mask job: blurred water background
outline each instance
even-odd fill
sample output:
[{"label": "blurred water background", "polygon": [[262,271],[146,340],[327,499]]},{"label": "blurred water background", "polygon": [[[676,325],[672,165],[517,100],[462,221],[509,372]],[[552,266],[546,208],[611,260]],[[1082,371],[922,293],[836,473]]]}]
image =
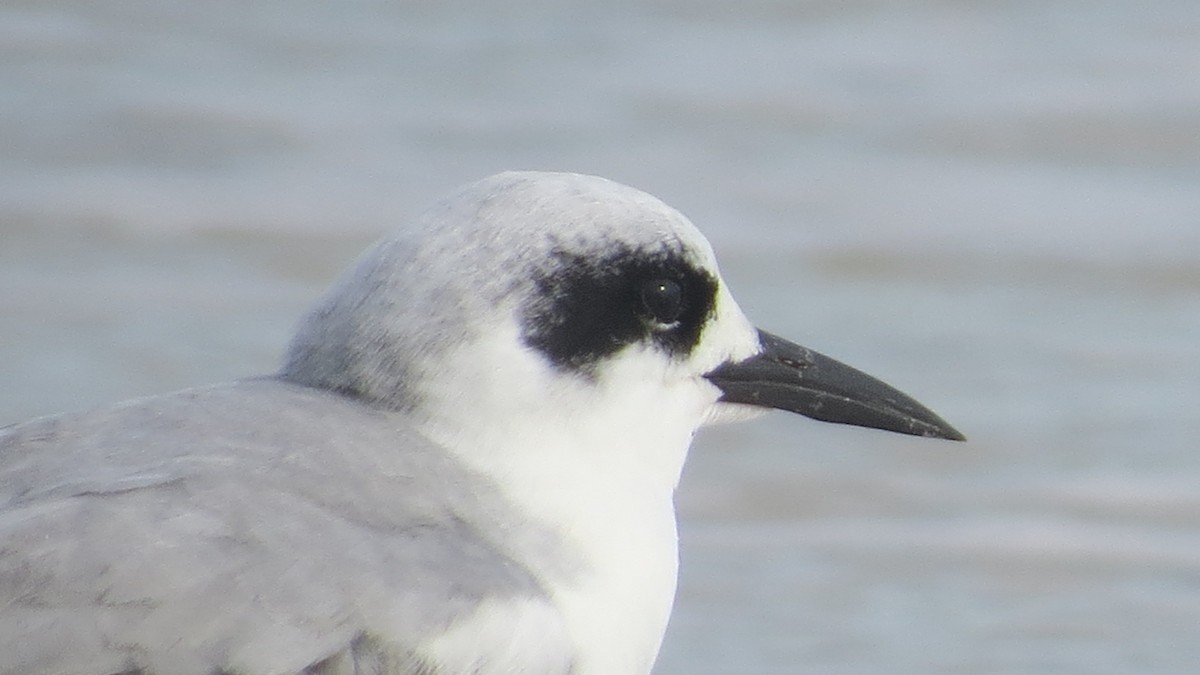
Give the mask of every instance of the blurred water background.
[{"label": "blurred water background", "polygon": [[680,489],[682,574],[677,606],[656,674],[831,673],[1200,673],[1200,57],[1200,4],[1193,1],[829,0],[530,2],[8,0],[0,5],[0,422],[273,370],[294,322],[336,273],[374,237],[458,184],[509,167],[597,173],[648,190],[685,212],[711,237],[734,293],[759,324],[862,368],[914,394],[968,434],[970,444],[925,441],[777,416],[702,433]]}]

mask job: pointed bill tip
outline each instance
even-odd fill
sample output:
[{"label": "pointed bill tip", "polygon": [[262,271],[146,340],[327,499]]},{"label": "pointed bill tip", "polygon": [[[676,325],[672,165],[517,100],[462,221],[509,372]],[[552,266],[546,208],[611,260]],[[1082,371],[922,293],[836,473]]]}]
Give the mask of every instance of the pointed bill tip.
[{"label": "pointed bill tip", "polygon": [[842,363],[762,330],[758,333],[763,349],[759,354],[744,361],[723,364],[705,376],[722,391],[722,401],[786,410],[824,421],[879,429],[911,435],[959,441],[967,440],[964,435],[926,407],[907,395],[881,381]]}]

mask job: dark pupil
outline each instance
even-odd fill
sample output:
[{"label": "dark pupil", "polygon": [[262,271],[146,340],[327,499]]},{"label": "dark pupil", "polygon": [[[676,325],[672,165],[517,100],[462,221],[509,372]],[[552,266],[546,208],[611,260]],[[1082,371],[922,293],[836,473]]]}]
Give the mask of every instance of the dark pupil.
[{"label": "dark pupil", "polygon": [[666,279],[655,279],[643,283],[641,291],[641,299],[649,317],[660,324],[671,324],[678,319],[682,311],[682,290],[679,284],[674,281]]}]

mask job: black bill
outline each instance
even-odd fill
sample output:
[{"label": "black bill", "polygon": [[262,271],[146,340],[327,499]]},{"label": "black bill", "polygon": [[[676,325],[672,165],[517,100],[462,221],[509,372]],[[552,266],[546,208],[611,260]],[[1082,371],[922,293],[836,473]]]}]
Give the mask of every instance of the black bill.
[{"label": "black bill", "polygon": [[900,391],[847,365],[769,333],[759,330],[762,353],[743,361],[723,364],[705,376],[724,392],[721,401],[787,410],[818,420],[881,429],[906,434],[955,440],[965,440],[964,436],[933,412]]}]

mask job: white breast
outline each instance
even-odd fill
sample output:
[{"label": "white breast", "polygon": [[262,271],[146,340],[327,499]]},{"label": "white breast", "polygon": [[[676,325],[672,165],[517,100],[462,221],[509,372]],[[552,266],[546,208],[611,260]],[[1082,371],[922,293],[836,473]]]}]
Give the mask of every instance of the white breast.
[{"label": "white breast", "polygon": [[[673,495],[693,435],[720,392],[652,351],[629,350],[607,364],[601,378],[591,380],[559,374],[523,347],[513,327],[511,335],[499,330],[489,339],[443,359],[441,377],[428,380],[421,392],[426,416],[417,423],[429,436],[452,451],[464,463],[492,479],[521,515],[557,534],[580,565],[571,571],[540,567],[537,559],[522,560],[549,592],[563,619],[576,675],[647,675],[654,663],[667,623],[675,593],[678,555]],[[494,364],[484,375],[469,370],[481,363]]]}]

